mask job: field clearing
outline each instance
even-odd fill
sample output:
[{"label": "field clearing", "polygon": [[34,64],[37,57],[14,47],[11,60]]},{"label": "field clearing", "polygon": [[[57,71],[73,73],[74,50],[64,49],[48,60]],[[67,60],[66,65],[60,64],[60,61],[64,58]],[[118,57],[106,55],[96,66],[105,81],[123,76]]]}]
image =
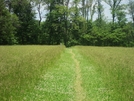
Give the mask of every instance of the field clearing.
[{"label": "field clearing", "polygon": [[110,47],[97,47],[81,46],[77,46],[69,48],[65,48],[64,46],[0,46],[0,101],[134,101],[134,62],[133,64],[134,58],[134,48]]},{"label": "field clearing", "polygon": [[62,46],[0,46],[0,101],[7,101],[11,100],[12,101],[19,101],[24,97],[26,93],[31,91],[36,84],[40,78],[41,75],[46,72],[49,67],[55,62],[57,58],[59,58],[61,53],[64,49],[66,47]]}]

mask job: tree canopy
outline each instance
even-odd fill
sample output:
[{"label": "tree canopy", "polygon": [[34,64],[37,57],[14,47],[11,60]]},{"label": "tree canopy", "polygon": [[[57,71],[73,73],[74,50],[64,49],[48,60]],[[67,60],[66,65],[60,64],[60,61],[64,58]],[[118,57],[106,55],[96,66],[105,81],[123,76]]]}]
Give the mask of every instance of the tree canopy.
[{"label": "tree canopy", "polygon": [[[26,44],[37,44],[56,45],[61,43],[66,46],[83,45],[106,46],[134,46],[134,0],[129,0],[128,4],[122,4],[122,0],[66,0],[0,0],[0,45]],[[106,19],[104,12],[104,1],[110,7],[111,15],[111,21]],[[129,15],[131,16],[131,20],[128,20],[127,17]],[[97,19],[93,19],[95,14],[97,15]],[[45,17],[45,21],[41,20]],[[37,15],[40,17],[37,19]]]}]

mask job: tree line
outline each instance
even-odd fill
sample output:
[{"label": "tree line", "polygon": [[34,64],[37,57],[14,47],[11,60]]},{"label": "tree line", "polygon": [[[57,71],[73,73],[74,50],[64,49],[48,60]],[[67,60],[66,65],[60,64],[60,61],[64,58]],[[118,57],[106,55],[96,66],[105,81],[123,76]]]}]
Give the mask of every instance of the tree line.
[{"label": "tree line", "polygon": [[[134,46],[134,0],[129,0],[127,4],[122,4],[122,0],[0,0],[0,45],[10,45],[19,44],[23,45],[30,44],[37,44],[56,45],[62,43],[66,46],[81,45],[105,46]],[[104,13],[104,2],[110,7],[111,17],[112,20],[107,20],[107,19]],[[96,19],[93,19],[96,13],[97,16]],[[129,20],[127,17],[128,14],[131,18]],[[37,21],[37,15],[40,16]],[[45,17],[45,21],[41,20]]]}]

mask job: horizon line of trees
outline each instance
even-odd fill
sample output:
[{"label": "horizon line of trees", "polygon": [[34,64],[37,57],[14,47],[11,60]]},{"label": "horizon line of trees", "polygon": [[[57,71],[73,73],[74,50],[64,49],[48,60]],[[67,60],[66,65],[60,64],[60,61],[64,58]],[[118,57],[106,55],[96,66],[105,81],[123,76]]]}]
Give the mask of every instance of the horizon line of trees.
[{"label": "horizon line of trees", "polygon": [[[0,0],[0,45],[12,45],[16,44],[21,45],[32,44],[53,45],[57,45],[62,43],[66,46],[81,45],[106,46],[127,46],[129,47],[134,46],[134,0],[129,0],[128,4],[121,4],[122,0]],[[104,13],[104,6],[102,2],[105,2],[110,8],[112,22],[107,21]],[[127,14],[131,16],[131,21],[126,18]],[[98,14],[96,20],[93,20],[94,14]],[[45,21],[42,21],[43,17],[47,17]],[[37,13],[39,17],[39,20],[36,19]],[[47,12],[47,14],[43,16],[43,12]]]}]

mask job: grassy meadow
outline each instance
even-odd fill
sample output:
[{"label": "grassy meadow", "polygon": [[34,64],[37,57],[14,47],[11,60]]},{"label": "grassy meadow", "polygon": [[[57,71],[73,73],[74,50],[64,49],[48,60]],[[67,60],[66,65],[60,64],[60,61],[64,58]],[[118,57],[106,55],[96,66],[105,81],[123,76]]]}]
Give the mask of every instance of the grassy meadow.
[{"label": "grassy meadow", "polygon": [[33,91],[31,92],[27,92],[27,96],[24,97],[24,101],[75,101],[75,93],[74,88],[75,76],[75,65],[73,59],[71,58],[70,49],[65,49],[63,53],[61,55],[59,59],[57,59],[56,63],[52,65],[51,66],[44,75],[42,75],[39,81],[36,86],[35,86]]},{"label": "grassy meadow", "polygon": [[65,48],[65,47],[61,45],[57,46],[50,46],[28,45],[26,46],[0,46],[0,101],[134,101],[134,48],[112,47],[101,47],[81,46],[77,46],[69,48]]},{"label": "grassy meadow", "polygon": [[62,46],[0,46],[0,101],[20,101],[22,100],[25,95],[26,97],[27,92],[30,92],[36,84],[40,78],[41,75],[46,72],[49,67],[55,62],[57,58],[59,58],[61,53],[64,49],[66,47]]},{"label": "grassy meadow", "polygon": [[[85,66],[83,65],[82,70],[83,78],[84,79],[83,82],[84,86],[87,91],[88,97],[95,99],[92,101],[134,101],[134,48],[113,47],[92,47],[79,46],[75,47],[78,51],[87,61],[85,64]],[[89,69],[87,66],[87,62],[89,62],[91,66],[90,67]],[[92,69],[96,70],[94,74]],[[92,77],[92,78],[89,77],[93,76]],[[84,62],[82,63],[83,64],[84,64]],[[88,68],[83,68],[86,67]],[[95,74],[96,72],[96,76]]]}]

